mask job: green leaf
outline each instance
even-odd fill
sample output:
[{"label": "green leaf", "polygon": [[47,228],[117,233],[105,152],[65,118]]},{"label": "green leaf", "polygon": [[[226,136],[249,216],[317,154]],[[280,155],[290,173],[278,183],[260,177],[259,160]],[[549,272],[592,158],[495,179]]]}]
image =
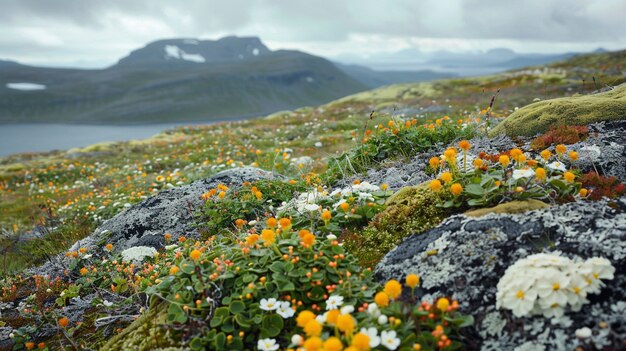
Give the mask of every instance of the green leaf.
[{"label": "green leaf", "polygon": [[249,328],[251,325],[249,319],[244,316],[244,314],[239,314],[235,315],[234,319],[237,324],[243,328]]},{"label": "green leaf", "polygon": [[288,291],[293,291],[295,290],[295,286],[292,282],[288,282],[285,284],[281,284],[279,287],[279,291],[283,292]]},{"label": "green leaf", "polygon": [[246,306],[245,305],[242,301],[232,301],[229,307],[231,313],[236,315],[237,314],[242,313],[245,309]]},{"label": "green leaf", "polygon": [[480,185],[476,184],[470,184],[466,186],[465,191],[467,193],[471,195],[478,196],[483,196],[484,192],[484,190]]},{"label": "green leaf", "polygon": [[180,267],[181,271],[187,274],[193,274],[193,273],[195,269],[195,264],[191,261],[187,260],[183,260],[180,264]]},{"label": "green leaf", "polygon": [[175,304],[170,304],[168,308],[167,317],[169,322],[174,322],[182,324],[186,323],[187,319],[187,315],[186,314],[180,306],[181,305]]},{"label": "green leaf", "polygon": [[204,347],[203,341],[200,337],[196,337],[192,339],[191,340],[189,344],[191,350],[198,350],[198,351],[206,349]]}]

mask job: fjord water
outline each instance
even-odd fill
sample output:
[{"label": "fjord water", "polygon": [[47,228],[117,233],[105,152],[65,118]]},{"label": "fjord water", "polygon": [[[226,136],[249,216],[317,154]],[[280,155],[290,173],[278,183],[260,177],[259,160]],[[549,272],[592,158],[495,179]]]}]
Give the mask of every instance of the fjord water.
[{"label": "fjord water", "polygon": [[189,125],[190,123],[183,124],[156,124],[123,126],[111,125],[83,125],[61,124],[0,124],[0,157],[18,153],[37,152],[43,152],[55,150],[63,150],[78,147],[83,147],[93,144],[110,141],[120,141],[147,138],[166,130],[183,125]]}]

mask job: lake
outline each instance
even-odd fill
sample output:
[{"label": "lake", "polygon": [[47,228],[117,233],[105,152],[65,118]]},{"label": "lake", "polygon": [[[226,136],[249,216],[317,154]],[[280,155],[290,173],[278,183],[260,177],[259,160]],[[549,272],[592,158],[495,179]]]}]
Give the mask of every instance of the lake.
[{"label": "lake", "polygon": [[142,139],[150,137],[165,130],[184,125],[198,125],[199,123],[174,123],[170,124],[157,124],[122,126],[100,125],[43,124],[0,124],[0,157],[17,153],[34,152],[42,152],[56,150],[64,150],[77,147],[83,147],[93,144],[110,141],[123,141],[133,139]]}]

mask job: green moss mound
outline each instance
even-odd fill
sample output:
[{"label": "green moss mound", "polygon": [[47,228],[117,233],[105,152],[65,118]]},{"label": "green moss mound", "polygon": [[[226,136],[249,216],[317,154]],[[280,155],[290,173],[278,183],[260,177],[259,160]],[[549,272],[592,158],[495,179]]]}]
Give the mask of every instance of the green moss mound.
[{"label": "green moss mound", "polygon": [[109,351],[132,350],[140,351],[157,350],[183,350],[176,347],[176,343],[170,338],[170,333],[161,326],[167,324],[166,319],[166,314],[163,307],[160,305],[151,308],[139,318],[121,332],[108,341],[104,346],[100,348],[100,351]]},{"label": "green moss mound", "polygon": [[402,188],[388,199],[386,209],[374,217],[369,226],[363,232],[350,234],[344,240],[344,244],[357,258],[363,267],[373,267],[390,251],[407,237],[413,234],[422,232],[434,227],[443,221],[449,214],[446,210],[436,207],[436,194],[429,189],[426,183],[415,186]]},{"label": "green moss mound", "polygon": [[626,119],[626,83],[611,90],[598,94],[560,98],[537,102],[524,107],[513,113],[491,131],[489,135],[505,134],[512,136],[532,136],[562,125],[586,125],[595,122]]},{"label": "green moss mound", "polygon": [[549,207],[549,205],[541,201],[534,199],[522,201],[513,201],[497,205],[493,207],[487,208],[483,208],[466,212],[465,213],[466,216],[475,217],[480,217],[491,213],[500,214],[516,214],[534,210],[541,209]]}]

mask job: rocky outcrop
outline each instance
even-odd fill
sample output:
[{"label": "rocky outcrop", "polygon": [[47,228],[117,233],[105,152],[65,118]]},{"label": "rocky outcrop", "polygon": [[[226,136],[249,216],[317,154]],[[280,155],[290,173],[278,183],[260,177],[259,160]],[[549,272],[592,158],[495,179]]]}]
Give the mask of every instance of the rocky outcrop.
[{"label": "rocky outcrop", "polygon": [[[626,338],[626,290],[626,197],[614,202],[577,202],[519,214],[490,214],[476,219],[461,215],[450,217],[437,227],[423,233],[411,236],[383,258],[374,271],[380,280],[403,279],[408,273],[416,273],[422,277],[422,287],[426,299],[436,296],[451,296],[460,301],[462,311],[474,315],[476,332],[480,337],[483,350],[572,350],[579,346],[593,345],[599,349],[609,345],[620,348]],[[605,281],[606,285],[600,293],[586,296],[590,302],[577,312],[567,311],[563,317],[548,319],[542,316],[516,318],[509,310],[496,309],[497,284],[507,269],[518,260],[540,252],[550,253],[557,252],[571,259],[587,260],[592,257],[607,258],[615,268],[615,279]],[[593,333],[587,338],[577,339],[576,329],[588,327]]]}]

